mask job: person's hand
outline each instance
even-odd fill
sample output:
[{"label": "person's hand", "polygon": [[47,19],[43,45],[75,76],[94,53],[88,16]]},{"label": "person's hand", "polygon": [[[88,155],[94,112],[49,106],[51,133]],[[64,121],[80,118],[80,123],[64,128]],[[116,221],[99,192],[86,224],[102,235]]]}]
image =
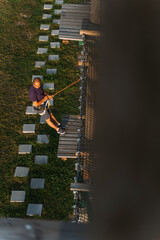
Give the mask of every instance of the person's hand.
[{"label": "person's hand", "polygon": [[53,98],[52,95],[48,95],[48,98],[51,99]]}]

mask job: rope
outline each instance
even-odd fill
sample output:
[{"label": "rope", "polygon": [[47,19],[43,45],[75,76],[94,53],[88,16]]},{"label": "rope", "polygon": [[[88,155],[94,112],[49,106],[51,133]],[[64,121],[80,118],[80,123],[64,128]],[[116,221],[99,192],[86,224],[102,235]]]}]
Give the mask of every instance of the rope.
[{"label": "rope", "polygon": [[77,80],[66,87],[59,91],[53,95],[51,96],[53,97],[57,95],[58,94],[71,86],[81,80],[79,79]]}]

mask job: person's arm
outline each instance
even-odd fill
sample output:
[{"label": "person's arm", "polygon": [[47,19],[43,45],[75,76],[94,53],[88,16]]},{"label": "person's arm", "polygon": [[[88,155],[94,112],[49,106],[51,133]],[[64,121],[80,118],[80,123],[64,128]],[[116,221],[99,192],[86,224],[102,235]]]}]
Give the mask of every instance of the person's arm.
[{"label": "person's arm", "polygon": [[49,97],[47,96],[49,95],[45,96],[42,100],[38,101],[33,101],[34,106],[37,107],[47,100],[48,100]]},{"label": "person's arm", "polygon": [[46,97],[47,95],[49,99],[52,99],[54,97],[52,95],[48,95],[45,91],[44,94]]}]

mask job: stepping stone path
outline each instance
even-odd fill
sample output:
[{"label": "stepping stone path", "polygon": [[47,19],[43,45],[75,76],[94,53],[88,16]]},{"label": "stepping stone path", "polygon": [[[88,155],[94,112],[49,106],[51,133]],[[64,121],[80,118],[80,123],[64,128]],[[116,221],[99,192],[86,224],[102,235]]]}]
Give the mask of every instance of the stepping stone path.
[{"label": "stepping stone path", "polygon": [[58,61],[59,59],[59,55],[49,55],[48,60],[51,61]]},{"label": "stepping stone path", "polygon": [[57,6],[59,4],[63,4],[65,2],[62,0],[56,0],[55,3]]},{"label": "stepping stone path", "polygon": [[46,73],[49,74],[56,74],[57,73],[57,69],[46,69]]},{"label": "stepping stone path", "polygon": [[11,194],[10,202],[24,202],[25,198],[25,191],[17,191],[13,190]]},{"label": "stepping stone path", "polygon": [[52,36],[58,35],[59,34],[59,30],[52,30],[51,33]]},{"label": "stepping stone path", "polygon": [[23,145],[19,145],[19,150],[18,154],[30,154],[32,151],[32,145],[30,144],[21,144]]},{"label": "stepping stone path", "polygon": [[54,83],[44,83],[43,88],[45,89],[54,90]]},{"label": "stepping stone path", "polygon": [[39,41],[42,42],[47,42],[49,38],[48,36],[39,36]]},{"label": "stepping stone path", "polygon": [[[26,214],[28,216],[34,216],[39,215],[41,217],[43,204],[29,203]],[[12,190],[11,195],[10,202],[24,202],[25,198],[26,192],[21,190]],[[44,189],[45,179],[41,178],[31,178],[30,187],[32,189]],[[29,167],[21,167],[17,166],[15,170],[14,177],[27,177],[29,173]],[[20,144],[19,147],[18,154],[32,154],[32,144]],[[35,155],[34,164],[37,165],[46,165],[48,162],[48,155]],[[42,34],[38,37],[39,42],[49,42],[49,37],[59,35],[59,30],[52,30],[50,36]],[[29,133],[35,133],[36,125],[34,124],[23,124],[22,132],[26,134]],[[45,144],[49,144],[49,135],[37,135],[37,143]],[[55,24],[60,24],[60,19],[52,19],[52,14],[47,14],[44,12],[42,19],[44,20],[51,19],[52,23]],[[27,106],[26,111],[26,115],[32,115],[37,113],[32,106]],[[37,54],[48,54],[48,47],[38,47]],[[59,61],[59,55],[50,54],[48,57],[48,61]],[[45,67],[46,63],[45,61],[35,61],[35,68]],[[44,89],[54,90],[54,83],[44,83],[43,86]],[[50,28],[50,24],[40,24],[40,30],[48,31]],[[57,68],[50,68],[45,70],[47,74],[57,74]],[[50,48],[60,48],[60,42],[50,42]],[[44,4],[43,10],[50,10],[53,8],[53,4]],[[43,75],[38,75],[34,74],[36,75],[32,75],[32,83],[35,78],[40,78],[43,82]],[[64,0],[55,0],[55,4],[63,4]],[[61,14],[61,9],[56,9],[58,10],[54,10],[54,14]],[[40,116],[40,123],[46,123],[42,116]],[[53,99],[50,100],[50,105],[53,105]]]},{"label": "stepping stone path", "polygon": [[29,168],[27,167],[16,167],[14,175],[14,177],[27,177],[29,172]]},{"label": "stepping stone path", "polygon": [[44,185],[45,179],[37,178],[31,178],[30,188],[33,189],[43,189],[44,187]]},{"label": "stepping stone path", "polygon": [[60,48],[60,42],[50,42],[50,47],[53,48]]},{"label": "stepping stone path", "polygon": [[37,143],[41,143],[48,144],[49,143],[49,139],[47,135],[37,135]]},{"label": "stepping stone path", "polygon": [[48,52],[48,48],[38,48],[37,53],[38,54],[44,54]]},{"label": "stepping stone path", "polygon": [[35,124],[24,124],[23,127],[23,133],[35,133]]},{"label": "stepping stone path", "polygon": [[33,114],[37,114],[37,113],[33,108],[32,106],[27,106],[26,113],[28,115]]},{"label": "stepping stone path", "polygon": [[35,67],[44,67],[46,62],[44,61],[36,61],[35,63]]},{"label": "stepping stone path", "polygon": [[60,24],[60,20],[58,19],[53,19],[52,23],[55,24]]},{"label": "stepping stone path", "polygon": [[43,80],[43,75],[32,75],[32,83],[35,77],[36,78],[41,78],[39,79]]},{"label": "stepping stone path", "polygon": [[52,16],[52,14],[43,14],[42,18],[43,20],[48,19],[50,19]]},{"label": "stepping stone path", "polygon": [[36,155],[35,158],[35,164],[39,164],[37,165],[42,164],[47,164],[48,162],[48,156],[44,155]]},{"label": "stepping stone path", "polygon": [[44,205],[40,204],[28,204],[27,213],[26,214],[27,216],[31,216],[40,215],[41,217],[42,207]]},{"label": "stepping stone path", "polygon": [[54,10],[54,14],[57,15],[57,14],[61,14],[62,10],[61,10],[57,9],[59,10]]},{"label": "stepping stone path", "polygon": [[40,26],[40,30],[49,30],[50,26],[49,24],[41,24]]},{"label": "stepping stone path", "polygon": [[42,9],[46,10],[50,10],[54,7],[53,6],[52,4],[44,4],[44,8]]}]

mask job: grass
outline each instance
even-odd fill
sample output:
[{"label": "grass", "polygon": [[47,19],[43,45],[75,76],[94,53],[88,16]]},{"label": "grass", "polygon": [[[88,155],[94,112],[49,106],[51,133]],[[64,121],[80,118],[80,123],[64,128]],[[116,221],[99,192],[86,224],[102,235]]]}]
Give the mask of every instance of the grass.
[{"label": "grass", "polygon": [[[28,95],[28,90],[31,85],[31,78],[32,74],[44,74],[44,82],[55,82],[55,92],[61,89],[77,79],[80,75],[79,71],[76,67],[77,61],[77,55],[81,52],[77,42],[70,42],[68,46],[61,43],[61,49],[50,49],[46,56],[36,55],[37,48],[43,46],[49,48],[49,43],[38,43],[38,35],[48,35],[51,32],[39,31],[40,24],[45,23],[51,23],[52,20],[42,20],[43,8],[43,3],[53,1],[29,0],[1,0],[0,5],[0,87],[0,110],[1,114],[0,129],[0,183],[0,217],[26,217],[26,212],[28,203],[43,203],[42,219],[47,219],[68,220],[68,216],[72,213],[73,195],[69,188],[75,174],[74,167],[74,160],[70,159],[65,162],[57,158],[58,138],[57,134],[46,124],[42,125],[39,122],[40,116],[29,116],[25,115],[26,106],[31,104]],[[53,112],[60,122],[63,114],[78,114],[79,98],[79,82],[78,84],[63,92],[55,98]],[[50,135],[50,143],[47,145],[36,144],[36,135],[22,134],[22,127],[24,123],[36,123],[36,134],[46,134]],[[53,64],[48,62],[44,69],[39,70],[34,68],[36,60],[47,60],[50,53],[55,54],[59,54],[60,58],[58,62]],[[26,198],[24,203],[10,203],[11,190],[26,190]],[[29,186],[31,177],[45,178],[45,188],[42,190],[31,190]],[[28,166],[30,170],[28,178],[14,178],[14,173],[16,166]],[[33,153],[29,155],[18,156],[18,146],[25,143],[33,144]],[[43,154],[48,155],[49,160],[47,165],[43,166],[34,165],[34,157],[37,153],[39,155]],[[44,71],[49,67],[57,67],[57,75],[53,76],[47,76]],[[50,41],[58,41],[57,37],[50,37]],[[57,29],[57,25],[52,24],[50,29]],[[53,11],[45,11],[48,13]]]}]

